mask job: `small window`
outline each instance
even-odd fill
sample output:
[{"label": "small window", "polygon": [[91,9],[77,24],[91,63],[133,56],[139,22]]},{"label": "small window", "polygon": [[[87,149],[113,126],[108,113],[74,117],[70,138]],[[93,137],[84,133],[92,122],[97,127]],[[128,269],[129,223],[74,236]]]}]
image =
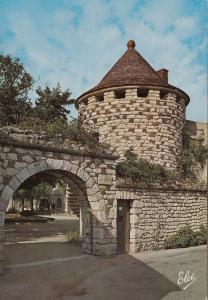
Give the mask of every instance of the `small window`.
[{"label": "small window", "polygon": [[167,91],[163,90],[161,90],[160,93],[160,99],[166,99],[166,97],[168,93]]},{"label": "small window", "polygon": [[115,91],[115,99],[121,99],[125,98],[125,90],[119,90]]},{"label": "small window", "polygon": [[147,89],[138,89],[137,92],[137,97],[147,98],[146,97],[148,96],[149,90]]},{"label": "small window", "polygon": [[100,102],[104,101],[104,94],[99,94],[101,95],[96,95],[96,102]]}]

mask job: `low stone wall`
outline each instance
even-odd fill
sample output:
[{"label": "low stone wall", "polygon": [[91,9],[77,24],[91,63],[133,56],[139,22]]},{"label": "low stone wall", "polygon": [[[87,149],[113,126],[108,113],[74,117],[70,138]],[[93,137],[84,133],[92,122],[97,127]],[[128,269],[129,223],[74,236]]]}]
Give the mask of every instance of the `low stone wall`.
[{"label": "low stone wall", "polygon": [[89,145],[80,141],[73,137],[69,138],[64,137],[60,134],[52,135],[43,130],[37,133],[37,132],[32,130],[22,129],[16,127],[10,126],[0,127],[0,143],[3,144],[12,144],[10,143],[16,144],[20,143],[25,146],[29,145],[29,147],[33,146],[34,149],[42,148],[49,149],[51,148],[56,149],[56,152],[62,151],[69,151],[74,154],[80,154],[80,153],[97,156],[98,155],[112,155],[111,151],[102,145],[95,141]]},{"label": "low stone wall", "polygon": [[198,230],[201,224],[206,225],[207,223],[207,203],[206,192],[201,190],[176,190],[154,189],[141,189],[125,187],[117,187],[117,199],[130,200],[130,223],[131,227],[130,234],[130,252],[136,252],[150,250],[155,250],[163,248],[165,239],[176,233],[179,227],[189,224],[193,230]]}]

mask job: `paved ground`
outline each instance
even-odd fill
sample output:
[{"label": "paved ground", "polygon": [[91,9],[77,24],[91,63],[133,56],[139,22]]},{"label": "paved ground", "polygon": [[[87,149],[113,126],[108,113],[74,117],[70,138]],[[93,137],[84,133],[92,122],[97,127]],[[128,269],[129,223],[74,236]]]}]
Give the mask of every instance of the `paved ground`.
[{"label": "paved ground", "polygon": [[[206,246],[186,249],[170,250],[156,252],[142,253],[135,255],[122,255],[112,258],[102,258],[84,255],[79,247],[70,245],[64,241],[65,233],[78,227],[78,222],[75,220],[65,220],[61,218],[48,224],[18,225],[8,225],[6,229],[6,235],[7,239],[6,252],[7,261],[5,274],[0,277],[0,299],[5,300],[48,300],[62,299],[77,300],[127,300],[205,300],[206,290]],[[179,271],[194,273],[196,280],[187,288],[183,290],[190,282],[183,283],[182,285],[177,285]]]}]

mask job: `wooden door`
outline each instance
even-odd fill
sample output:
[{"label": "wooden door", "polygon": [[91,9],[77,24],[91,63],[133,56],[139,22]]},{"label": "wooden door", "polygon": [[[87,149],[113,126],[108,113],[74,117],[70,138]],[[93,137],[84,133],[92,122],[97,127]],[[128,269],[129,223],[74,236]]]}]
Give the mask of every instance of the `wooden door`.
[{"label": "wooden door", "polygon": [[117,245],[118,253],[127,253],[129,252],[130,244],[130,202],[126,200],[117,200]]}]

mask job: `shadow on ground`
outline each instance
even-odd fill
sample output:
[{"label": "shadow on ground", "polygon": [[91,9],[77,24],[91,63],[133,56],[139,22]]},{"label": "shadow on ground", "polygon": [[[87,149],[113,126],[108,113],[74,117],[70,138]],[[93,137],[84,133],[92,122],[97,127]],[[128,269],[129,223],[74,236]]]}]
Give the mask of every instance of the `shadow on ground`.
[{"label": "shadow on ground", "polygon": [[[59,236],[63,236],[69,231],[77,230],[79,226],[79,220],[63,220],[57,220],[45,224],[39,223],[30,223],[6,225],[5,227],[6,243],[5,247],[6,271],[0,278],[1,284],[1,295],[2,299],[7,300],[13,299],[18,300],[22,299],[29,300],[41,299],[46,300],[65,299],[76,300],[80,299],[87,300],[109,300],[113,299],[126,300],[157,300],[161,299],[170,292],[181,290],[177,286],[164,276],[140,260],[130,255],[122,255],[111,258],[107,258],[83,255],[81,247],[65,242],[58,241]],[[53,241],[47,242],[52,237]],[[42,239],[46,242],[38,242]]]},{"label": "shadow on ground", "polygon": [[6,224],[5,227],[5,242],[8,243],[15,243],[29,241],[33,241],[37,240],[41,238],[48,238],[61,236],[64,237],[67,232],[79,230],[79,220],[73,219],[64,219],[62,220],[58,220],[50,221],[46,223],[26,223]]},{"label": "shadow on ground", "polygon": [[153,269],[143,262],[128,255],[123,255],[113,262],[114,264],[87,278],[78,285],[71,286],[70,290],[64,297],[63,291],[57,293],[57,298],[61,297],[61,299],[76,299],[77,295],[81,297],[77,299],[102,299],[110,299],[147,300],[158,300],[163,298],[163,297],[171,292],[180,291],[180,288],[170,281],[164,276]]},{"label": "shadow on ground", "polygon": [[73,244],[74,243],[62,242],[42,242],[40,243],[37,242],[33,243],[29,243],[9,244],[5,245],[5,255],[6,267],[17,264],[25,264],[33,262],[39,262],[47,260],[51,260],[59,258],[65,258],[79,255],[83,254],[81,247]]},{"label": "shadow on ground", "polygon": [[[73,249],[69,249],[68,255],[73,258],[63,262],[52,261],[49,263],[31,267],[26,264],[19,268],[9,268],[8,264],[5,274],[1,277],[1,294],[4,300],[15,299],[15,300],[26,299],[34,300],[37,299],[48,299],[52,300],[59,299],[69,299],[75,300],[79,299],[88,300],[109,300],[114,299],[127,300],[157,300],[161,299],[170,292],[181,290],[173,283],[164,276],[143,262],[129,255],[122,255],[112,258],[105,258],[81,255],[78,259],[73,259],[78,254],[76,247]],[[41,244],[36,244],[37,249],[26,249],[29,251],[34,251],[34,261],[37,257],[37,251],[43,251],[37,248]],[[50,253],[46,258],[53,257],[55,253]],[[24,263],[28,263],[27,258]],[[47,251],[47,245],[44,251]]]}]

